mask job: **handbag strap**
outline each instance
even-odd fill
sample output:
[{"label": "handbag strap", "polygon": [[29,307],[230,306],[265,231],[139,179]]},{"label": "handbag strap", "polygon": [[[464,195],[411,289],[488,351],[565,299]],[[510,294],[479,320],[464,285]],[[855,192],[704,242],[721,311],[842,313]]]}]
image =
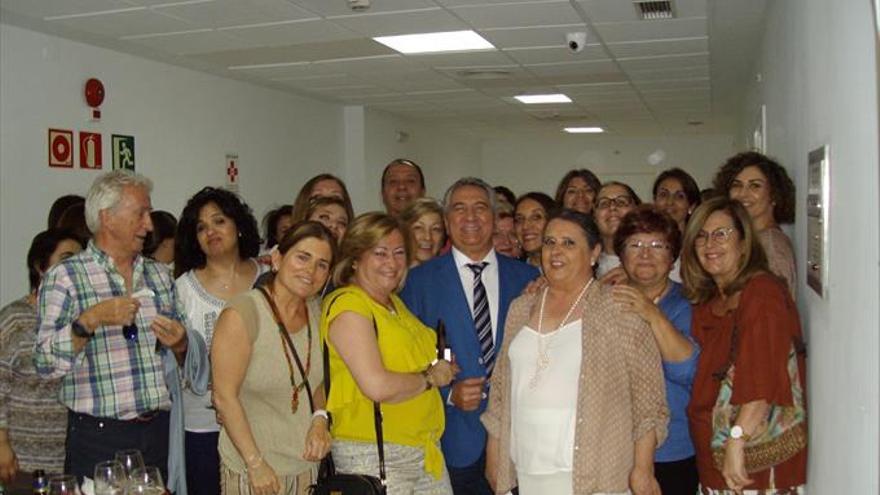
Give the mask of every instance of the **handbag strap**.
[{"label": "handbag strap", "polygon": [[[373,400],[374,425],[376,436],[376,440],[379,463],[380,481],[384,487],[386,484],[386,471],[384,451],[384,444],[381,407],[379,402]],[[325,338],[323,344],[324,364],[324,387],[327,400],[329,400],[330,384],[329,355],[329,347]],[[343,293],[335,295],[327,305],[324,315],[324,319],[328,317],[330,308]],[[374,333],[378,344],[378,329],[375,317],[371,315]]]},{"label": "handbag strap", "polygon": [[[275,303],[268,291],[263,285],[257,288],[266,299],[271,309],[276,322],[278,324],[279,330],[285,341],[291,350],[297,367],[303,378],[311,413],[315,411],[313,400],[311,387],[303,365],[290,336],[286,328],[283,324],[279,312]],[[309,319],[308,308],[306,305],[306,318]]]},{"label": "handbag strap", "polygon": [[[732,367],[733,367],[738,355],[739,339],[739,326],[740,306],[738,302],[733,314],[734,322],[731,337],[730,347],[726,363],[720,368],[712,374],[713,378],[719,381],[723,381]],[[806,345],[801,336],[793,335],[791,338],[791,342],[796,354],[806,357]],[[786,301],[787,306],[793,303]]]}]

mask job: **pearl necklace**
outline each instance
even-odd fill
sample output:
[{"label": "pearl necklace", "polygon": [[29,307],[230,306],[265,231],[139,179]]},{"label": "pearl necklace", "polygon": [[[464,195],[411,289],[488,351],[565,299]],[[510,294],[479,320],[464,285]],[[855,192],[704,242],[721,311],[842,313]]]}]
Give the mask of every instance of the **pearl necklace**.
[{"label": "pearl necklace", "polygon": [[[589,281],[583,287],[578,295],[557,327],[552,333],[544,334],[542,328],[544,317],[544,310],[547,294],[550,288],[545,288],[543,292],[539,309],[539,315],[537,332],[538,334],[538,354],[536,360],[535,372],[529,383],[530,388],[535,388],[539,382],[542,372],[549,367],[550,363],[549,349],[551,346],[553,338],[557,335],[559,331],[566,323],[590,286],[595,279],[591,277]],[[545,337],[548,342],[545,343]]]}]

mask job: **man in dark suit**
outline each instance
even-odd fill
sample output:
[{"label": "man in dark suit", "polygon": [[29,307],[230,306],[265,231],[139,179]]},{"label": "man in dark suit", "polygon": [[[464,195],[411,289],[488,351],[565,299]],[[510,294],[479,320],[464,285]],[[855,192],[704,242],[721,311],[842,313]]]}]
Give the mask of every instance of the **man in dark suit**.
[{"label": "man in dark suit", "polygon": [[463,178],[448,188],[444,198],[445,221],[452,248],[450,252],[411,270],[401,295],[408,308],[428,326],[435,327],[442,320],[447,330],[447,342],[461,371],[454,382],[440,391],[446,403],[446,428],[441,441],[454,492],[458,494],[492,494],[484,475],[486,434],[479,418],[486,406],[488,393],[487,382],[502,344],[504,323],[509,304],[539,272],[525,263],[495,253],[492,239],[495,217],[495,193],[489,185],[477,178]]}]

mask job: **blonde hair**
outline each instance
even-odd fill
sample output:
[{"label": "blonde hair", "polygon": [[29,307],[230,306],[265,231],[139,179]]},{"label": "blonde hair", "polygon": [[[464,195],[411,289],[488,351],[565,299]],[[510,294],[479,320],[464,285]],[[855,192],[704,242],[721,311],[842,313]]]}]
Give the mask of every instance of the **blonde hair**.
[{"label": "blonde hair", "polygon": [[[342,240],[339,250],[339,258],[333,272],[333,282],[336,287],[340,287],[350,284],[355,273],[354,265],[366,252],[373,248],[385,237],[395,231],[400,232],[404,240],[406,255],[406,267],[410,264],[412,255],[411,242],[398,220],[392,216],[381,212],[369,212],[360,215],[350,224]],[[406,272],[401,280],[401,287],[406,277]]]},{"label": "blonde hair", "polygon": [[[688,222],[684,237],[681,259],[681,275],[685,294],[693,304],[700,304],[708,301],[721,291],[729,295],[741,290],[752,276],[760,272],[769,272],[767,258],[747,211],[739,202],[725,197],[715,197],[700,205],[694,212]],[[701,265],[696,253],[695,240],[710,215],[718,211],[726,213],[730,217],[744,247],[742,256],[732,281],[724,287],[719,287],[711,276]]]}]

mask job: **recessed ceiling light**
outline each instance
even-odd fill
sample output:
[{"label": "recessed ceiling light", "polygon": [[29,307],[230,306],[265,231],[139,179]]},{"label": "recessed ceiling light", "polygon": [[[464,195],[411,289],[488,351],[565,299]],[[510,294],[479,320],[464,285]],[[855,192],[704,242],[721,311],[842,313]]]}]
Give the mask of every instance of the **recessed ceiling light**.
[{"label": "recessed ceiling light", "polygon": [[374,37],[374,40],[401,53],[408,54],[482,50],[496,49],[493,45],[472,30],[461,31],[429,33],[405,35]]},{"label": "recessed ceiling light", "polygon": [[563,94],[542,94],[536,95],[520,95],[514,96],[515,99],[525,104],[537,104],[560,103],[571,103],[571,99],[567,96]]},{"label": "recessed ceiling light", "polygon": [[605,133],[604,129],[601,127],[567,127],[563,130],[568,133]]}]

